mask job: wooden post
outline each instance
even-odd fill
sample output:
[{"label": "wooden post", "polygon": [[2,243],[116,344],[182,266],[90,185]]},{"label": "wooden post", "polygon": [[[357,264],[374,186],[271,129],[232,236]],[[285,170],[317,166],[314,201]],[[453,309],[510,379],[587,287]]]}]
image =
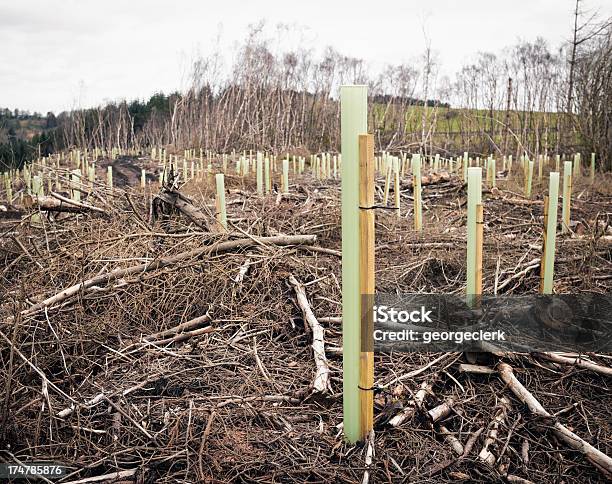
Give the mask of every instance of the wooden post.
[{"label": "wooden post", "polygon": [[374,136],[365,134],[359,136],[359,200],[360,260],[359,275],[361,299],[361,338],[360,373],[360,440],[365,438],[373,428],[373,393],[372,389],[374,382],[373,331],[373,312],[375,288],[375,254],[374,250],[375,238],[374,185],[375,181],[374,162]]},{"label": "wooden post", "polygon": [[562,233],[566,233],[569,231],[570,221],[570,206],[572,187],[572,161],[564,161],[563,182],[563,189],[562,212]]},{"label": "wooden post", "polygon": [[420,232],[422,231],[422,211],[421,188],[421,161],[420,154],[414,154],[411,160],[412,164],[413,186],[413,196],[414,218],[414,225],[415,231]]},{"label": "wooden post", "polygon": [[221,174],[216,174],[216,218],[223,230],[227,230],[227,223],[226,208],[225,197],[224,178],[224,174],[220,173]]},{"label": "wooden post", "polygon": [[544,221],[543,246],[541,260],[540,289],[540,293],[545,294],[553,294],[553,282],[557,221],[557,211],[559,184],[559,172],[551,172],[549,183],[549,194],[544,200]]},{"label": "wooden post", "polygon": [[483,262],[483,247],[484,225],[484,217],[483,206],[480,202],[476,207],[476,256],[475,265],[476,263],[475,272],[475,296],[480,296],[482,293],[482,282],[483,272],[482,268]]},{"label": "wooden post", "polygon": [[591,153],[590,175],[590,179],[592,185],[593,184],[595,179],[595,153]]},{"label": "wooden post", "polygon": [[473,304],[478,289],[477,284],[477,276],[476,272],[477,266],[477,237],[478,207],[481,203],[482,183],[482,171],[480,167],[470,167],[468,170],[468,193],[467,216],[467,254],[466,261],[467,283],[466,291],[468,304]]},{"label": "wooden post", "polygon": [[145,169],[141,169],[141,174],[140,185],[142,189],[145,189],[146,187],[146,173]]},{"label": "wooden post", "polygon": [[361,359],[361,312],[360,259],[361,237],[359,219],[359,192],[360,188],[359,157],[359,135],[367,132],[367,86],[342,86],[340,93],[341,119],[342,185],[341,193],[342,207],[342,300],[343,340],[343,418],[345,438],[352,443],[363,439],[361,421],[360,363]]},{"label": "wooden post", "polygon": [[112,166],[108,166],[107,169],[107,184],[108,188],[113,189],[113,183]]}]

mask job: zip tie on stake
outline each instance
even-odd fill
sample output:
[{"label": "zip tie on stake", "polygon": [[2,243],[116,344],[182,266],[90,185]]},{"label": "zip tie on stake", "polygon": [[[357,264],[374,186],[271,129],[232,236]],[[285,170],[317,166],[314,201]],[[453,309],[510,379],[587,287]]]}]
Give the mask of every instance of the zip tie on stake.
[{"label": "zip tie on stake", "polygon": [[359,209],[366,210],[380,209],[389,210],[399,210],[399,208],[395,207],[390,207],[379,205],[373,205],[375,206],[365,207],[359,206]]}]

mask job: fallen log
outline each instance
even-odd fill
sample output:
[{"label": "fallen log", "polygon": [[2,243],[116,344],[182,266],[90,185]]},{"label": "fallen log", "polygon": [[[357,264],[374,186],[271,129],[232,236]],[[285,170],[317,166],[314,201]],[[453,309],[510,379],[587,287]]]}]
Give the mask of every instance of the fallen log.
[{"label": "fallen log", "polygon": [[[559,422],[555,421],[553,427],[553,431],[557,438],[574,450],[582,454],[597,468],[608,478],[612,478],[612,458],[599,450],[572,432]],[[554,418],[541,404],[520,382],[513,373],[513,368],[509,365],[503,362],[498,365],[499,375],[509,388],[529,409],[534,414],[538,416],[553,420]]]},{"label": "fallen log", "polygon": [[256,245],[287,246],[305,244],[312,244],[316,242],[316,235],[300,235],[296,236],[282,236],[240,239],[236,240],[221,242],[180,253],[174,256],[161,258],[150,262],[126,268],[117,268],[109,272],[84,280],[49,297],[27,309],[22,311],[22,316],[30,316],[43,309],[66,300],[80,291],[85,290],[93,286],[103,285],[123,277],[135,274],[140,274],[170,266],[186,259],[197,258],[206,254],[219,254],[241,248],[251,247]]},{"label": "fallen log", "polygon": [[90,212],[95,212],[107,215],[106,211],[100,208],[82,202],[78,202],[62,196],[56,193],[52,193],[52,196],[32,195],[28,195],[24,196],[23,203],[25,207],[29,209],[34,208],[44,211],[79,213]]},{"label": "fallen log", "polygon": [[312,345],[316,368],[316,372],[313,384],[314,390],[319,393],[325,393],[331,391],[330,378],[330,371],[325,352],[324,333],[324,329],[317,320],[309,304],[304,287],[293,275],[289,275],[289,281],[295,290],[298,306],[300,307],[304,319],[308,324],[312,332]]}]

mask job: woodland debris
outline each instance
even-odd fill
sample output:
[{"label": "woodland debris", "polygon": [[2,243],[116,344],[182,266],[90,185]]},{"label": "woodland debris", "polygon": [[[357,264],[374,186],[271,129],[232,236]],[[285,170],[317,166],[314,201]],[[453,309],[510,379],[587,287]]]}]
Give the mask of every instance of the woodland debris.
[{"label": "woodland debris", "polygon": [[488,433],[482,448],[478,456],[481,461],[483,461],[492,466],[495,464],[496,458],[489,448],[492,445],[497,441],[499,428],[504,422],[510,406],[509,400],[504,397],[502,397],[496,414],[490,425]]},{"label": "woodland debris", "polygon": [[304,319],[308,324],[312,332],[312,345],[316,367],[317,368],[313,384],[314,391],[321,393],[325,393],[331,391],[330,378],[330,370],[325,353],[324,330],[316,318],[309,304],[304,287],[293,275],[289,275],[289,281],[295,291],[298,305],[302,312]]},{"label": "woodland debris", "polygon": [[22,315],[29,316],[45,308],[59,303],[82,291],[94,286],[99,286],[129,275],[140,274],[172,265],[184,260],[199,257],[205,254],[218,254],[235,250],[240,248],[251,247],[258,244],[277,246],[299,245],[304,243],[311,244],[316,241],[316,235],[300,235],[296,236],[282,236],[241,239],[217,243],[177,254],[173,256],[158,259],[152,262],[124,268],[119,268],[83,281],[67,288],[60,292],[38,303],[26,310],[22,311]]},{"label": "woodland debris", "polygon": [[441,419],[447,417],[453,411],[454,399],[451,397],[441,404],[431,409],[427,412],[429,417],[432,422],[436,422]]},{"label": "woodland debris", "polygon": [[179,211],[198,227],[205,231],[210,231],[210,227],[214,225],[214,217],[208,216],[195,206],[189,198],[177,191],[171,190],[164,190],[157,194],[152,203],[152,211],[154,220],[164,215],[169,215],[174,208]]},{"label": "woodland debris", "polygon": [[410,401],[404,410],[389,420],[389,425],[396,428],[409,419],[416,413],[417,409],[421,408],[427,395],[432,393],[433,382],[423,382],[420,388],[415,395],[412,401]]},{"label": "woodland debris", "polygon": [[533,354],[533,356],[557,363],[561,364],[574,366],[580,368],[589,370],[605,376],[612,377],[612,368],[597,364],[579,356],[577,357],[568,357],[549,352],[538,352]]},{"label": "woodland debris", "polygon": [[463,455],[464,451],[464,447],[454,434],[447,429],[444,425],[440,425],[440,431],[455,453],[459,456]]},{"label": "woodland debris", "polygon": [[[558,422],[554,422],[553,427],[553,431],[556,436],[571,448],[581,453],[597,468],[605,474],[607,478],[612,478],[612,460],[609,456],[597,449],[574,433]],[[538,416],[553,420],[552,416],[540,403],[520,382],[516,377],[511,366],[503,362],[498,365],[499,375],[509,388],[529,409],[533,413]]]},{"label": "woodland debris", "polygon": [[38,209],[43,211],[64,212],[76,213],[95,212],[107,215],[107,211],[103,209],[85,203],[72,200],[56,193],[52,193],[52,196],[32,195],[25,195],[23,201],[25,207],[31,209]]}]

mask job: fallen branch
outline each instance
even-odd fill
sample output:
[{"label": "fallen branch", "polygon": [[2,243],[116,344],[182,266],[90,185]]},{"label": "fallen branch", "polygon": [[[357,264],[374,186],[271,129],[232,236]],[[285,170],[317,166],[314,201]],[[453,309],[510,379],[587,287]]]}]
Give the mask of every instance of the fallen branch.
[{"label": "fallen branch", "polygon": [[294,275],[289,275],[289,282],[294,288],[297,297],[297,301],[305,321],[307,322],[312,332],[312,336],[313,340],[312,345],[316,367],[317,369],[313,383],[313,387],[316,392],[323,393],[331,389],[330,380],[330,371],[325,353],[324,338],[324,329],[317,320],[313,313],[307,298],[304,286],[298,282]]},{"label": "fallen branch", "polygon": [[489,447],[496,442],[500,425],[502,425],[506,418],[510,403],[505,397],[502,397],[500,401],[500,406],[490,426],[489,431],[482,448],[478,456],[480,460],[492,466],[495,464],[496,458],[493,453],[489,449]]},{"label": "fallen branch", "polygon": [[196,329],[201,327],[203,323],[212,321],[210,316],[207,312],[205,315],[197,317],[173,327],[163,331],[149,335],[144,338],[143,337],[144,341],[154,341],[166,338],[172,335],[176,335],[182,333]]},{"label": "fallen branch", "polygon": [[371,469],[372,464],[375,453],[374,446],[375,437],[374,430],[370,430],[367,437],[367,447],[365,459],[366,470],[364,471],[364,475],[362,480],[362,484],[368,484],[370,479]]},{"label": "fallen branch", "polygon": [[[572,432],[560,423],[555,421],[553,431],[557,437],[571,448],[581,453],[597,468],[604,473],[607,478],[612,478],[612,459]],[[508,387],[529,409],[534,414],[544,418],[553,419],[553,417],[540,403],[519,381],[514,374],[511,366],[505,363],[499,363],[498,369],[501,379],[505,382]]]},{"label": "fallen branch", "polygon": [[119,480],[134,476],[138,469],[130,469],[132,470],[119,471],[107,474],[92,477],[76,480],[66,482],[65,484],[83,484],[95,482],[113,481],[116,482]]},{"label": "fallen branch", "polygon": [[439,420],[448,416],[453,410],[454,398],[450,398],[441,404],[429,410],[427,413],[432,422],[435,422]]},{"label": "fallen branch", "polygon": [[25,208],[37,208],[44,211],[46,211],[80,213],[87,212],[95,212],[107,215],[106,211],[100,208],[81,202],[74,201],[56,193],[52,193],[52,196],[32,195],[28,195],[24,197],[23,201]]},{"label": "fallen branch", "polygon": [[464,452],[464,447],[461,443],[455,436],[452,432],[451,432],[444,426],[440,424],[440,431],[453,450],[458,456],[462,456]]},{"label": "fallen branch", "polygon": [[418,390],[413,399],[409,404],[410,406],[406,408],[400,413],[389,420],[389,425],[393,427],[397,427],[401,425],[405,421],[413,416],[418,408],[422,407],[425,398],[427,394],[432,393],[433,383],[423,382],[420,389]]},{"label": "fallen branch", "polygon": [[590,370],[606,376],[612,376],[612,368],[603,366],[581,358],[582,357],[571,358],[548,352],[538,352],[532,354],[535,356],[550,361],[561,364],[572,365],[581,368]]}]

